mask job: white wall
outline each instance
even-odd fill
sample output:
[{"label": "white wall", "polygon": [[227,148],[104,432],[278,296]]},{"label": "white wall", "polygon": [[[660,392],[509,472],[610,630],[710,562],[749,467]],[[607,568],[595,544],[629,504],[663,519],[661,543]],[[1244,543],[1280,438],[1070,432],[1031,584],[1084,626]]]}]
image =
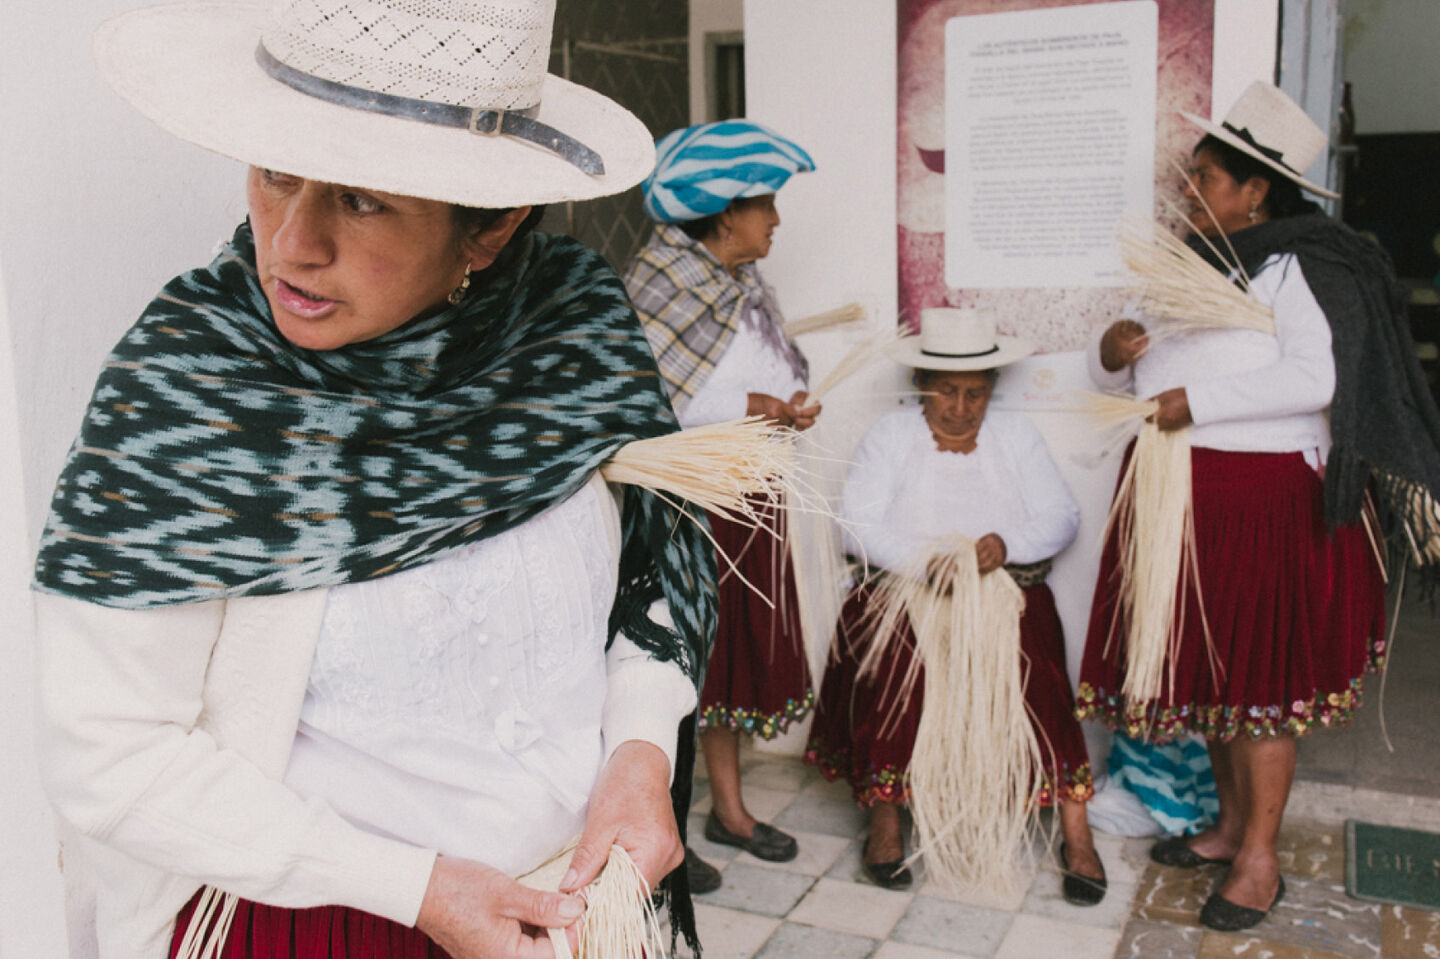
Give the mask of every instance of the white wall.
[{"label": "white wall", "polygon": [[690,0],[689,45],[689,80],[690,122],[695,125],[712,119],[707,115],[706,91],[705,36],[710,33],[740,33],[743,29],[743,0]]},{"label": "white wall", "polygon": [[1440,132],[1440,4],[1433,0],[1343,0],[1342,6],[1346,20],[1344,39],[1344,75],[1353,85],[1353,104],[1357,120],[1357,134]]}]

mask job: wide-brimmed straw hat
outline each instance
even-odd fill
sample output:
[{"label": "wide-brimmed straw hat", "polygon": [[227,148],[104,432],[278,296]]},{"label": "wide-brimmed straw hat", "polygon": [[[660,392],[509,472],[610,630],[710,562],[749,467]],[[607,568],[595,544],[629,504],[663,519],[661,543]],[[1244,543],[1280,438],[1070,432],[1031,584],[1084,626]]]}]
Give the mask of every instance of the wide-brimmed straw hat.
[{"label": "wide-brimmed straw hat", "polygon": [[1274,169],[1306,190],[1330,198],[1338,198],[1339,194],[1305,179],[1302,174],[1329,146],[1329,137],[1299,106],[1277,87],[1264,81],[1255,81],[1248,87],[1219,124],[1184,111],[1181,115],[1208,133]]},{"label": "wide-brimmed straw hat", "polygon": [[305,178],[478,207],[496,208],[594,198],[622,191],[649,175],[655,159],[651,134],[634,115],[605,96],[547,73],[555,0],[277,0],[272,4],[190,1],[135,10],[104,23],[94,35],[94,54],[101,73],[138,111],[178,137],[245,163]]},{"label": "wide-brimmed straw hat", "polygon": [[974,308],[928,308],[921,310],[920,335],[899,340],[889,352],[893,360],[916,368],[941,371],[975,371],[996,368],[1013,363],[1032,354],[1036,348],[1026,340],[997,334],[995,319],[988,313]]}]

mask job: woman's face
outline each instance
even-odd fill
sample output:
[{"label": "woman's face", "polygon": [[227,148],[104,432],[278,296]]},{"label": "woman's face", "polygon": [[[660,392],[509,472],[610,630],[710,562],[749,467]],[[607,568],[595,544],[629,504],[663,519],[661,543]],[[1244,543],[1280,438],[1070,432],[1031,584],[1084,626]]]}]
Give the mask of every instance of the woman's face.
[{"label": "woman's face", "polygon": [[736,265],[764,258],[770,250],[773,231],[780,223],[774,194],[733,202],[721,220],[722,234],[728,227],[728,251],[731,262]]},{"label": "woman's face", "polygon": [[504,239],[491,252],[455,223],[450,204],[321,182],[252,167],[247,182],[250,219],[255,238],[258,275],[278,329],[291,344],[311,350],[330,350],[379,337],[422,314],[446,306],[446,298],[460,283],[466,268],[485,269],[503,247]]},{"label": "woman's face", "polygon": [[919,384],[924,392],[923,405],[925,417],[940,450],[967,452],[974,449],[976,439],[986,414],[993,390],[992,376],[986,371],[925,371]]},{"label": "woman's face", "polygon": [[[1254,224],[1264,218],[1263,204],[1269,185],[1263,178],[1254,177],[1241,185],[1222,166],[1214,152],[1205,147],[1195,154],[1189,173],[1190,182],[1185,187],[1184,194],[1190,202],[1189,220],[1193,229],[1202,235],[1212,238],[1236,232]],[[1256,219],[1251,218],[1251,210],[1256,211]],[[1209,207],[1213,217],[1204,210]]]}]

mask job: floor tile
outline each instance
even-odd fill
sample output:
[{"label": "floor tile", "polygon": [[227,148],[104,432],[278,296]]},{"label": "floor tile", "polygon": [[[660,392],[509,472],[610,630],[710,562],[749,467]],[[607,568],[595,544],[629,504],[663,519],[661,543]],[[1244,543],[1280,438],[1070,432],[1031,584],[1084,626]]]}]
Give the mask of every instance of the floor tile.
[{"label": "floor tile", "polygon": [[1380,905],[1352,899],[1345,894],[1343,885],[1286,876],[1286,896],[1262,923],[1250,931],[1258,938],[1357,959],[1377,959],[1381,954]]},{"label": "floor tile", "polygon": [[814,795],[807,790],[794,799],[772,822],[776,827],[790,831],[816,832],[849,838],[859,835],[865,825],[866,815],[851,800],[837,800]]},{"label": "floor tile", "polygon": [[730,863],[722,872],[723,885],[716,891],[706,894],[699,900],[708,905],[725,907],[777,918],[784,917],[802,898],[814,882],[813,878],[803,875],[759,868],[741,863]]},{"label": "floor tile", "polygon": [[[744,781],[742,785],[742,794],[745,807],[754,817],[763,822],[771,822],[796,799],[796,793],[792,790],[763,788]],[[692,804],[691,812],[708,815],[712,805],[712,797],[707,786],[704,796]]]},{"label": "floor tile", "polygon": [[832,800],[838,802],[845,802],[859,809],[854,799],[853,791],[848,783],[842,779],[831,781],[827,780],[822,777],[817,777],[808,784],[800,793],[804,796]]},{"label": "floor tile", "polygon": [[1008,931],[1014,918],[1013,914],[925,897],[917,897],[892,932],[890,938],[896,941],[983,957],[992,956]]},{"label": "floor tile", "polygon": [[797,841],[799,849],[796,859],[784,863],[768,862],[757,858],[745,852],[740,852],[734,861],[761,868],[775,869],[812,876],[824,875],[855,840],[821,833],[795,831],[791,833]]},{"label": "floor tile", "polygon": [[1344,863],[1344,824],[1324,824],[1313,821],[1288,819],[1278,836],[1277,847],[1282,875],[1313,879],[1320,879],[1343,883],[1345,874]]},{"label": "floor tile", "polygon": [[871,955],[877,944],[873,939],[859,937],[836,931],[791,923],[784,923],[756,955],[756,959],[816,959],[821,956],[827,959],[865,959]]},{"label": "floor tile", "polygon": [[1381,955],[1387,959],[1435,959],[1440,956],[1440,912],[1424,911],[1393,905],[1381,906]]},{"label": "floor tile", "polygon": [[758,757],[744,768],[742,775],[742,785],[747,794],[751,787],[781,790],[794,794],[801,792],[804,788],[822,779],[814,768],[795,761],[777,757]]},{"label": "floor tile", "polygon": [[873,959],[980,959],[980,958],[952,951],[935,949],[916,945],[887,941],[874,954]]},{"label": "floor tile", "polygon": [[1061,921],[1119,930],[1127,921],[1135,898],[1136,886],[1125,883],[1109,882],[1104,899],[1094,906],[1077,906],[1065,901],[1062,891],[1063,876],[1057,871],[1044,870],[1039,874],[1032,885],[1021,910],[1025,914],[1047,916]]},{"label": "floor tile", "polygon": [[[705,959],[748,959],[765,943],[780,924],[780,919],[711,905],[697,900],[695,907],[697,926]],[[682,941],[677,950],[677,959],[685,959],[692,955]]]},{"label": "floor tile", "polygon": [[1171,923],[1132,919],[1123,928],[1120,942],[1114,954],[1114,959],[1194,959],[1205,930],[1198,927],[1177,926]]},{"label": "floor tile", "polygon": [[717,868],[721,868],[736,857],[740,851],[734,847],[709,842],[704,837],[705,816],[692,813],[687,820],[687,845],[705,860]]},{"label": "floor tile", "polygon": [[972,885],[953,887],[934,880],[927,881],[921,886],[920,894],[932,898],[989,909],[1008,912],[1018,912],[1023,906],[1035,879],[1035,874],[1027,872],[1020,875],[1016,882],[1009,888],[994,885],[978,886]]},{"label": "floor tile", "polygon": [[1347,959],[1343,955],[1261,938],[1207,931],[1202,938],[1200,947],[1195,955],[1195,959]]},{"label": "floor tile", "polygon": [[1121,936],[1119,929],[1104,929],[1057,920],[1049,917],[1021,914],[1016,917],[995,955],[995,959],[1034,959],[1045,956],[1062,956],[1066,959],[1111,959]]},{"label": "floor tile", "polygon": [[914,896],[910,893],[822,878],[815,884],[801,901],[787,916],[787,920],[881,940],[885,939],[908,908]]},{"label": "floor tile", "polygon": [[1191,870],[1162,866],[1152,863],[1145,871],[1136,891],[1134,917],[1142,919],[1198,927],[1198,916],[1202,906],[1215,887],[1224,877],[1225,867],[1214,865]]}]

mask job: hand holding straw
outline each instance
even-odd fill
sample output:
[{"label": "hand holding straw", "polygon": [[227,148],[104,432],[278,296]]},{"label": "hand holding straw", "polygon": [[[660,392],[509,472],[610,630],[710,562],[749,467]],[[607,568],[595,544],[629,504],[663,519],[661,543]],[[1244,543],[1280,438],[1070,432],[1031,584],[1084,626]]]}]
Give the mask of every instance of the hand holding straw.
[{"label": "hand holding straw", "polygon": [[[578,953],[572,953],[563,930],[548,930],[556,959],[653,959],[665,959],[667,953],[664,933],[650,897],[651,890],[626,850],[618,845],[612,845],[607,863],[597,877],[580,892],[588,905],[580,927]],[[517,880],[521,885],[548,892],[557,891],[578,843],[578,838],[545,863]]]}]

